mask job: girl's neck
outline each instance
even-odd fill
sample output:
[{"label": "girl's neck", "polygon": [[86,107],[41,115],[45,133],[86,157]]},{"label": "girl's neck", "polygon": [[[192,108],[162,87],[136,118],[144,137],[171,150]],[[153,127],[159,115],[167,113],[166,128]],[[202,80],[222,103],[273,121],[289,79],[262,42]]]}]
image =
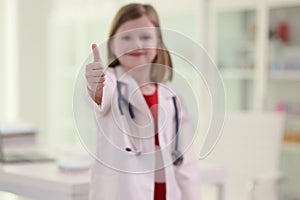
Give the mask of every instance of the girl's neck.
[{"label": "girl's neck", "polygon": [[142,85],[141,84],[140,89],[143,95],[151,95],[155,93],[156,89],[156,84],[154,83],[150,83],[146,84]]},{"label": "girl's neck", "polygon": [[130,75],[137,83],[140,87],[150,84],[152,84],[152,83],[150,79],[151,67],[151,65],[142,65],[144,66],[139,66],[131,68],[128,68],[123,66],[124,71]]}]

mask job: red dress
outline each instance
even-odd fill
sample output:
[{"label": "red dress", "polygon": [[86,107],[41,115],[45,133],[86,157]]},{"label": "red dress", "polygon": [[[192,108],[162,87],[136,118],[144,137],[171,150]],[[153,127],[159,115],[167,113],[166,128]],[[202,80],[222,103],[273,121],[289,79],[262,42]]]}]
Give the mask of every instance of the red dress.
[{"label": "red dress", "polygon": [[[151,112],[154,120],[155,132],[155,145],[158,146],[159,146],[159,142],[157,130],[157,125],[158,107],[158,90],[156,85],[156,89],[154,93],[150,95],[144,95],[144,97]],[[155,182],[154,193],[154,200],[166,200],[166,183],[164,182]]]}]

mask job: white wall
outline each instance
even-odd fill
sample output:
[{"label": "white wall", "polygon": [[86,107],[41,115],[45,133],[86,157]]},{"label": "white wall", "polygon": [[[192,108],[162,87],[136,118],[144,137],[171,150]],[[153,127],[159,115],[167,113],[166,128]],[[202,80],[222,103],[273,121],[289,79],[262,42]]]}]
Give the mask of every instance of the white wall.
[{"label": "white wall", "polygon": [[47,35],[46,24],[46,19],[51,7],[50,1],[46,0],[41,1],[39,0],[28,0],[24,1],[19,1],[19,21],[18,25],[19,33],[18,37],[19,41],[19,108],[20,119],[30,122],[39,126],[41,133],[45,132],[47,121],[47,81],[47,62],[46,57],[47,53],[46,42]]},{"label": "white wall", "polygon": [[18,56],[16,52],[17,50],[17,12],[18,14],[17,5],[17,0],[2,0],[1,3],[3,12],[1,12],[2,16],[2,32],[1,39],[2,43],[1,47],[2,54],[1,52],[2,60],[1,58],[2,67],[1,65],[2,71],[1,81],[2,83],[2,92],[3,92],[1,100],[2,102],[2,117],[6,120],[10,120],[14,119],[18,115],[17,100],[17,81],[18,79],[16,74],[17,68]]},{"label": "white wall", "polygon": [[4,84],[3,71],[4,73],[3,67],[4,63],[3,52],[4,41],[3,40],[4,38],[3,34],[4,30],[4,14],[3,12],[4,4],[3,0],[0,0],[0,121],[3,120],[4,114],[4,103],[3,99],[4,91]]}]

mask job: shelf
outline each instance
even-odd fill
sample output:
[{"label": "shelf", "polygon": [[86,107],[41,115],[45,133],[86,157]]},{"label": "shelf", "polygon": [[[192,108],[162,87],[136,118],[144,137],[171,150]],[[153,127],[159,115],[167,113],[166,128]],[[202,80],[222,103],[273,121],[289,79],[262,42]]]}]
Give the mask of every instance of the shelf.
[{"label": "shelf", "polygon": [[287,118],[290,120],[299,120],[300,122],[300,113],[287,113]]},{"label": "shelf", "polygon": [[235,80],[252,80],[254,78],[254,74],[253,70],[247,69],[223,69],[225,70],[220,70],[220,71],[222,78],[226,80],[230,79]]},{"label": "shelf", "polygon": [[300,143],[295,143],[285,141],[283,142],[283,146],[282,146],[284,151],[299,153],[300,151]]},{"label": "shelf", "polygon": [[279,70],[281,71],[276,71],[270,72],[270,80],[283,80],[283,81],[287,80],[294,81],[300,81],[300,70]]},{"label": "shelf", "polygon": [[284,0],[286,1],[278,0],[267,0],[269,8],[278,8],[291,7],[300,6],[300,1],[298,0]]}]

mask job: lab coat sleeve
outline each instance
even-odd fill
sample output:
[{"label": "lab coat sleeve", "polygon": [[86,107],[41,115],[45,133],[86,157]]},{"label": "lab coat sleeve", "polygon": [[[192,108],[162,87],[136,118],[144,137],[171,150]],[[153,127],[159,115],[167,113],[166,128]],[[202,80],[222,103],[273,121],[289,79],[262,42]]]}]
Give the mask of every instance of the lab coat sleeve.
[{"label": "lab coat sleeve", "polygon": [[175,168],[175,175],[179,186],[181,190],[182,200],[197,200],[201,199],[200,186],[200,176],[199,161],[197,155],[193,146],[193,142],[196,136],[195,129],[192,129],[192,122],[189,116],[191,116],[186,107],[182,99],[183,98],[179,98],[180,104],[179,111],[181,112],[179,132],[179,149],[183,154],[184,157],[182,165],[178,166],[174,166]]},{"label": "lab coat sleeve", "polygon": [[106,80],[105,85],[103,88],[103,93],[101,105],[98,105],[92,98],[89,94],[88,91],[86,84],[86,81],[85,83],[85,87],[82,89],[85,91],[83,91],[86,101],[90,108],[90,109],[94,110],[96,114],[103,115],[105,115],[110,108],[111,107],[112,99],[116,86],[116,80],[113,74],[109,71],[111,70],[107,70],[106,75]]}]

